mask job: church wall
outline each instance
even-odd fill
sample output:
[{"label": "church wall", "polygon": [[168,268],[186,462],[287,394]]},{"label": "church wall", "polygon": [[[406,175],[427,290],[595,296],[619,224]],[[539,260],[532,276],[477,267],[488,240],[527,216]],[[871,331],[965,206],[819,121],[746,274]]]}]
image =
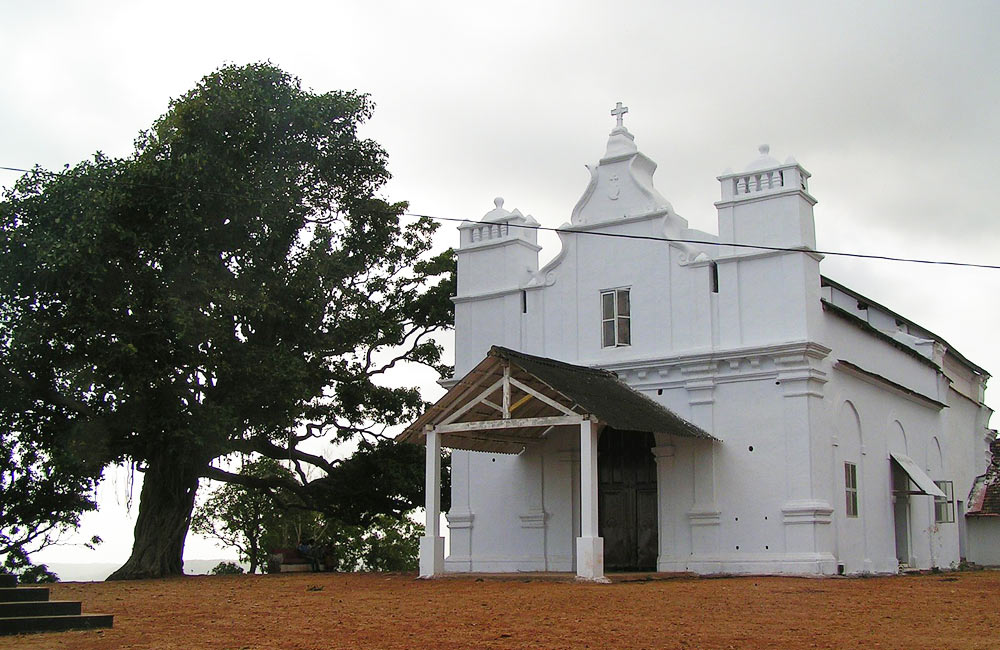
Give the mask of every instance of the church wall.
[{"label": "church wall", "polygon": [[720,265],[720,273],[724,273],[728,280],[719,290],[720,312],[725,307],[726,321],[719,324],[726,334],[720,342],[724,345],[755,345],[765,343],[808,340],[810,331],[807,315],[811,307],[806,290],[809,273],[814,270],[805,261],[810,259],[798,254],[784,254],[729,260]]},{"label": "church wall", "polygon": [[[988,441],[993,435],[981,422],[983,407],[975,403],[953,390],[947,390],[945,402],[949,408],[943,412],[944,424],[941,440],[945,469],[953,468],[956,473],[956,499],[965,500],[974,478],[985,472],[988,465]],[[958,490],[959,480],[966,486],[963,490]]]},{"label": "church wall", "polygon": [[[831,501],[834,511],[833,517],[836,529],[834,554],[846,574],[854,574],[872,570],[872,563],[868,556],[869,538],[869,527],[885,524],[872,521],[874,504],[869,503],[870,491],[880,492],[881,483],[876,477],[874,485],[869,485],[869,477],[866,471],[867,452],[862,433],[860,416],[851,400],[841,400],[839,406],[835,401],[827,405],[836,411],[830,443],[833,447],[831,475],[833,479]],[[856,467],[857,507],[857,516],[851,517],[847,515],[845,463],[851,463]]]},{"label": "church wall", "polygon": [[464,248],[458,258],[457,274],[458,282],[457,287],[458,295],[482,295],[524,284],[530,277],[530,273],[537,269],[538,246],[509,235],[507,239],[500,239]]},{"label": "church wall", "polygon": [[659,548],[658,571],[686,571],[687,561],[692,552],[692,533],[688,514],[694,505],[695,499],[694,489],[695,449],[691,441],[686,439],[673,439],[667,444],[673,447],[671,456],[657,457]]},{"label": "church wall", "polygon": [[724,571],[756,570],[773,571],[787,551],[782,520],[782,506],[789,497],[786,484],[788,460],[786,455],[782,395],[772,376],[752,380],[718,384],[715,389],[714,423],[716,432],[724,442],[715,446],[716,504],[720,514],[718,528],[719,544],[717,549],[694,549],[696,562],[700,560],[699,555],[715,556],[727,565],[719,568]]},{"label": "church wall", "polygon": [[456,332],[462,332],[456,336],[455,377],[462,377],[484,358],[491,347],[497,345],[519,349],[522,345],[522,331],[524,327],[521,311],[521,299],[520,290],[486,298],[462,299],[456,300]]},{"label": "church wall", "polygon": [[[834,522],[837,527],[838,559],[848,573],[873,572],[878,573],[895,572],[897,568],[891,475],[889,454],[893,452],[907,454],[934,480],[953,480],[958,487],[961,471],[949,461],[943,443],[939,454],[938,449],[943,433],[944,420],[938,409],[911,401],[893,392],[882,390],[841,371],[833,371],[826,394],[831,407],[839,410],[831,443],[835,447],[836,468],[833,492],[839,497],[834,502]],[[926,495],[909,495],[909,566],[916,568],[947,567],[958,564],[958,523],[934,524],[934,498]],[[847,518],[843,468],[844,461],[858,462],[859,482],[858,490],[859,514],[857,518]],[[855,409],[860,429],[860,444],[855,443],[855,434],[845,422],[847,405]]]},{"label": "church wall", "polygon": [[575,539],[579,533],[579,462],[578,439],[573,430],[553,431],[546,443],[516,455],[453,451],[453,467],[468,463],[468,469],[456,473],[461,480],[453,482],[453,504],[451,514],[460,514],[458,526],[450,521],[452,540],[446,568],[450,571],[504,572],[511,571],[571,571],[574,567]]},{"label": "church wall", "polygon": [[546,571],[572,571],[575,567],[576,540],[580,531],[579,454],[579,433],[569,428],[552,432],[544,448],[544,508],[546,515],[545,535]]},{"label": "church wall", "polygon": [[[969,505],[967,501],[970,489],[975,478],[986,471],[988,451],[984,451],[993,435],[983,423],[988,410],[953,390],[948,390],[946,403],[949,407],[944,414],[945,426],[940,439],[942,454],[943,471],[941,476],[931,476],[936,479],[953,480],[956,503],[956,527],[962,527],[973,519],[963,519],[963,514]],[[967,545],[965,557],[974,562],[980,562]]]},{"label": "church wall", "polygon": [[471,560],[471,571],[496,572],[527,570],[541,570],[542,559],[531,529],[522,528],[520,516],[528,511],[524,486],[537,478],[530,475],[530,465],[526,454],[517,456],[479,452],[469,452],[471,482],[470,501],[471,511],[475,516],[471,530],[473,554]]},{"label": "church wall", "polygon": [[845,360],[867,371],[881,376],[932,399],[940,400],[938,381],[938,373],[932,368],[899,349],[846,321],[842,317],[829,313],[824,313],[824,326],[822,340],[833,349],[831,360]]},{"label": "church wall", "polygon": [[718,313],[717,307],[713,307],[713,297],[718,296],[711,291],[710,267],[706,265],[685,266],[681,263],[689,254],[677,247],[669,247],[669,259],[663,261],[663,273],[670,275],[663,280],[664,302],[662,311],[656,318],[663,318],[665,326],[658,334],[664,343],[669,341],[669,347],[661,343],[655,352],[664,355],[682,351],[711,348],[717,336],[716,328],[713,322]]},{"label": "church wall", "polygon": [[[955,480],[957,499],[971,480],[964,477],[969,444],[951,444],[938,415],[927,413],[929,409],[831,369],[840,357],[935,397],[937,388],[934,370],[838,318],[825,313],[823,339],[834,348],[826,362],[826,429],[805,424],[805,431],[813,430],[815,454],[814,495],[834,507],[828,543],[818,536],[812,548],[834,554],[847,573],[896,571],[887,451],[894,445],[928,469],[928,445],[936,433],[941,436],[942,469],[931,478]],[[685,389],[675,382],[660,396],[647,392],[683,417],[715,431],[723,440],[715,452],[716,521],[693,518],[696,453],[687,441],[675,445],[672,459],[660,462],[659,475],[667,490],[660,504],[661,570],[782,571],[782,557],[798,550],[789,550],[780,508],[789,497],[784,469],[790,465],[782,437],[787,434],[782,389],[774,383],[777,370],[765,364],[754,371],[772,374],[747,381],[726,380],[714,386],[709,424],[700,421]],[[485,346],[478,352],[466,347],[467,365],[478,361],[497,342],[535,354],[610,366],[672,353],[664,343],[676,329],[673,304],[693,305],[705,267],[681,267],[663,259],[626,285],[627,277],[606,261],[590,272],[572,272],[576,254],[565,258],[552,285],[526,292],[528,313],[523,314],[520,292],[459,305],[457,320],[460,328],[476,327],[483,335],[469,338]],[[571,432],[559,442],[547,442],[541,462],[545,523],[537,528],[526,527],[520,516],[529,512],[522,486],[530,480],[522,458],[471,453],[470,473],[477,480],[470,496],[472,512],[492,512],[488,520],[478,515],[471,531],[475,551],[472,563],[460,564],[458,555],[449,559],[449,570],[571,570],[579,515],[577,440]],[[926,568],[957,562],[957,524],[934,525],[931,497],[911,497],[911,565]],[[627,348],[600,350],[599,290],[627,285],[632,289],[633,345]],[[856,405],[865,443],[840,442],[840,423],[835,416],[846,395]],[[843,461],[858,460],[860,518],[844,517]],[[973,426],[979,407],[953,391],[955,407],[947,416],[966,435],[977,435]],[[887,430],[898,419],[904,432],[901,443],[890,442]],[[561,306],[580,301],[575,320]],[[510,549],[535,549],[540,552],[511,554]],[[588,351],[597,361],[575,357]],[[710,296],[706,296],[704,313],[710,313]],[[687,318],[686,323],[705,322],[699,318]]]},{"label": "church wall", "polygon": [[[803,200],[803,194],[799,192],[797,187],[791,187],[787,190],[759,195],[748,200],[724,201],[716,205],[719,209],[719,233],[722,241],[780,247],[808,246],[815,249],[815,229],[811,202]],[[798,175],[797,170],[793,168],[784,170],[790,177]],[[730,194],[729,199],[736,198]]]},{"label": "church wall", "polygon": [[972,373],[960,363],[951,355],[945,355],[943,359],[942,368],[950,380],[952,389],[974,402],[980,402],[983,398],[981,379]]},{"label": "church wall", "polygon": [[[631,359],[639,359],[669,354],[674,349],[709,348],[712,343],[711,305],[708,266],[681,267],[670,259],[678,254],[675,249],[660,243],[583,237],[576,236],[559,265],[549,272],[550,284],[541,288],[528,288],[526,292],[528,311],[524,316],[524,335],[521,349],[529,353],[591,365],[601,366]],[[601,347],[601,291],[618,288],[629,288],[631,307],[631,345],[623,347]],[[586,265],[578,264],[579,259],[590,260]],[[622,264],[620,260],[630,260],[631,265]],[[649,221],[648,226],[654,226],[658,221]]]}]

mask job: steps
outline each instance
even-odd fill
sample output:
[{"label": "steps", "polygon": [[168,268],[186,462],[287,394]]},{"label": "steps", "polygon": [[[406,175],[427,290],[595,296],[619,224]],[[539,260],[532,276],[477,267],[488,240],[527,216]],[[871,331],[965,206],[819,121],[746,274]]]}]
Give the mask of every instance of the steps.
[{"label": "steps", "polygon": [[49,589],[45,587],[18,587],[15,575],[0,575],[0,635],[6,635],[35,632],[106,628],[113,627],[113,615],[103,614],[82,614],[80,601],[49,601]]}]

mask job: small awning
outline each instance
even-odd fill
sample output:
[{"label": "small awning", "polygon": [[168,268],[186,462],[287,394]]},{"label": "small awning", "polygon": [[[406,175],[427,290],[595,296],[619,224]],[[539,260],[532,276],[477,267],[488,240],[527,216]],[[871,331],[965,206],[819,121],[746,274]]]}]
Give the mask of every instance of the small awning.
[{"label": "small awning", "polygon": [[909,477],[912,482],[919,488],[916,492],[937,497],[946,498],[946,495],[922,469],[909,457],[902,454],[890,453],[891,459],[899,465]]},{"label": "small awning", "polygon": [[441,435],[441,446],[457,449],[514,454],[520,453],[527,446],[540,443],[554,427],[578,426],[586,418],[619,430],[658,433],[713,440],[714,436],[682,418],[645,395],[627,386],[613,372],[570,364],[494,346],[480,363],[398,436],[396,440],[423,444],[426,430],[433,430]]}]

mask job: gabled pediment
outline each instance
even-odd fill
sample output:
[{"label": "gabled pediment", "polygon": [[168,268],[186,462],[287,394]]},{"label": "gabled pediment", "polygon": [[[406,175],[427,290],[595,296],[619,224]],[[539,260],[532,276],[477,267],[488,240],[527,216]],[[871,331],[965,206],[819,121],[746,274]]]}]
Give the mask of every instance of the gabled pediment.
[{"label": "gabled pediment", "polygon": [[442,446],[457,449],[515,454],[540,441],[555,427],[579,425],[583,420],[591,420],[622,430],[669,434],[714,440],[713,436],[623,383],[613,372],[569,364],[551,359],[529,355],[495,345],[483,361],[458,382],[422,416],[397,437],[398,441],[421,443],[427,429],[440,433]]}]

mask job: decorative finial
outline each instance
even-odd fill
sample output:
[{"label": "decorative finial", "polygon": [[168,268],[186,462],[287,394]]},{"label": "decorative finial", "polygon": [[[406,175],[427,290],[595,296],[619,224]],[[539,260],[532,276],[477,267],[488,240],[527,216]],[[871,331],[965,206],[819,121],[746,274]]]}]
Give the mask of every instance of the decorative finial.
[{"label": "decorative finial", "polygon": [[758,148],[759,153],[762,155],[768,155],[770,149],[768,144],[761,144]]},{"label": "decorative finial", "polygon": [[611,111],[611,115],[616,117],[617,121],[616,128],[623,128],[623,115],[629,111],[628,107],[623,107],[622,102],[618,101],[616,105],[616,108]]},{"label": "decorative finial", "polygon": [[504,203],[504,199],[501,197],[496,197],[494,200],[494,204],[497,210],[498,209],[502,209],[502,207]]}]

